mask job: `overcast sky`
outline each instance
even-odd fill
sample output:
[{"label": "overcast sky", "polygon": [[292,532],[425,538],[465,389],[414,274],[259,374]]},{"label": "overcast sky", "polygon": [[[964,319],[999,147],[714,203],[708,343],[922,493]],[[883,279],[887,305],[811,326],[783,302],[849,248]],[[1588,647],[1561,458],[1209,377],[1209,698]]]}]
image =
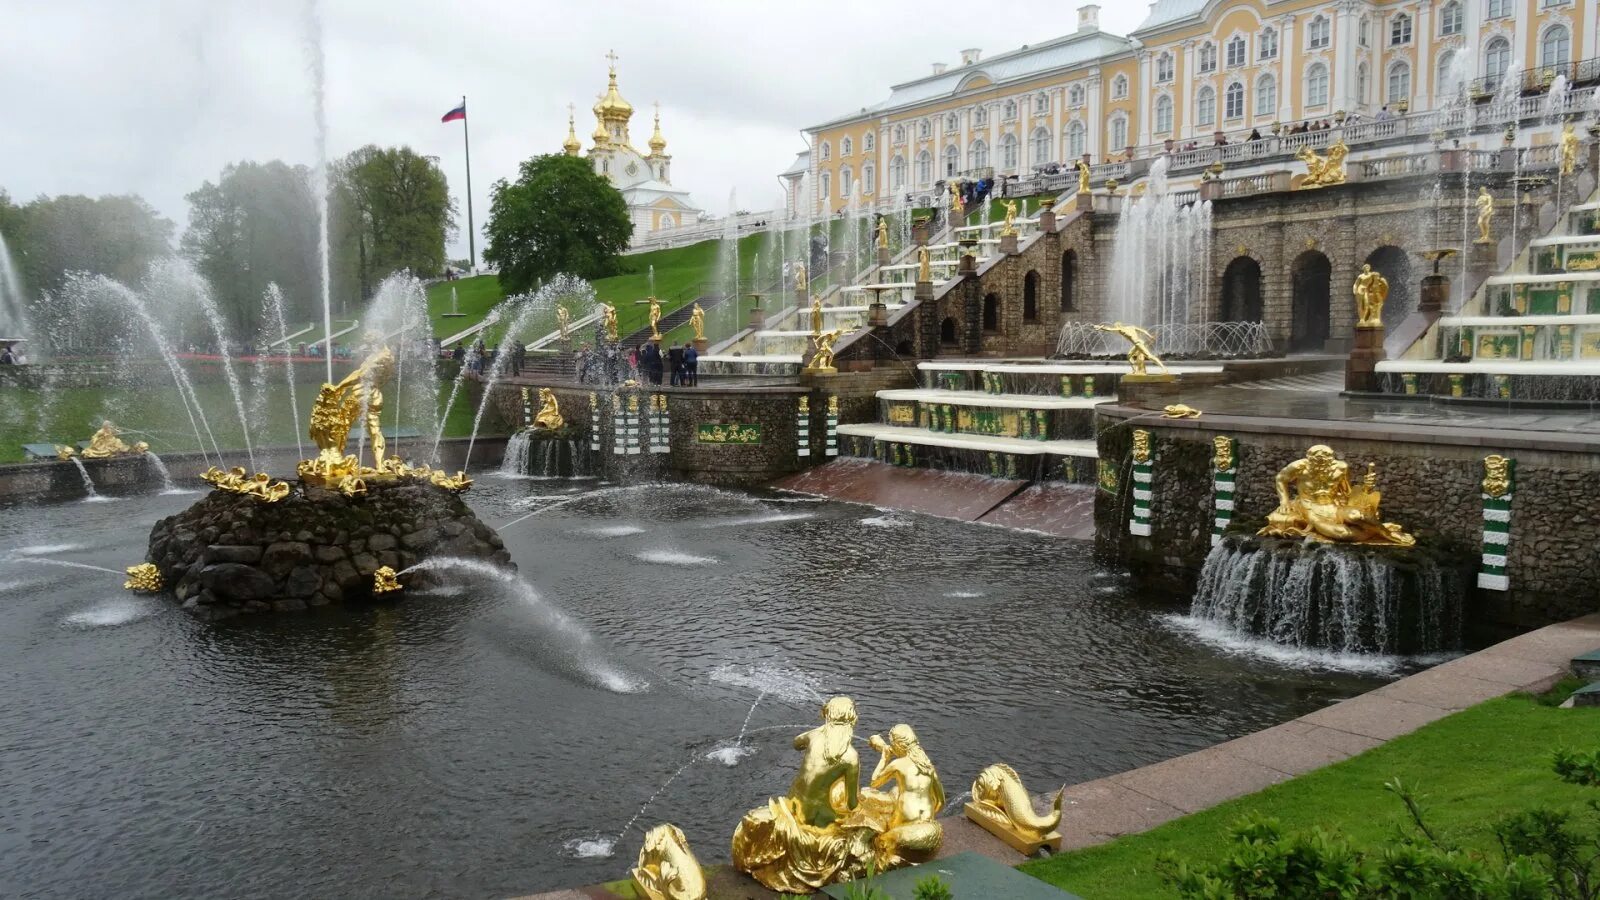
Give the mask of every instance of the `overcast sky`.
[{"label": "overcast sky", "polygon": [[[466,94],[472,135],[474,208],[481,234],[490,186],[531,155],[560,150],[568,102],[578,105],[578,133],[587,143],[595,124],[589,109],[606,84],[606,51],[617,52],[621,91],[637,110],[632,126],[634,144],[642,148],[650,132],[651,104],[659,99],[676,185],[712,214],[725,213],[733,189],[743,209],[769,209],[782,199],[776,176],[803,146],[799,129],[881,100],[891,84],[922,76],[934,61],[956,63],[960,48],[979,47],[988,55],[1074,31],[1079,3],[1018,0],[990,7],[952,0],[781,3],[764,0],[614,0],[594,4],[540,0],[319,0],[326,58],[330,158],[365,144],[404,145],[439,158],[460,206],[462,234],[451,256],[465,256],[466,230],[461,125],[438,120]],[[247,159],[314,163],[315,150],[308,54],[308,8],[302,0],[17,0],[7,4],[0,36],[0,85],[4,85],[6,126],[0,128],[0,186],[21,202],[42,194],[139,193],[182,228],[188,216],[184,195],[230,162]],[[1102,10],[1102,29],[1125,34],[1140,22],[1148,5],[1111,1]]]}]

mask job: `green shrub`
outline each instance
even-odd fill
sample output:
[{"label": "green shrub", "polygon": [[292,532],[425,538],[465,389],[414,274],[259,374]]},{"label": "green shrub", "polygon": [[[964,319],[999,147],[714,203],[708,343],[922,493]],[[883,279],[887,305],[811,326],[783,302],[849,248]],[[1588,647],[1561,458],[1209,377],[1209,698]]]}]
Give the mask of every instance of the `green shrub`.
[{"label": "green shrub", "polygon": [[935,874],[917,881],[914,888],[914,900],[953,900],[953,895],[948,885],[939,875]]}]

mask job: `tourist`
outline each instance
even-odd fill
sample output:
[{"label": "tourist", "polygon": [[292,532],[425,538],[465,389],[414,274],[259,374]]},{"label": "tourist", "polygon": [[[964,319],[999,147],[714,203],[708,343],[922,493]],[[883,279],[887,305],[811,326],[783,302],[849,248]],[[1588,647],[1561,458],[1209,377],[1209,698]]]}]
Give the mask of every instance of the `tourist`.
[{"label": "tourist", "polygon": [[513,375],[520,376],[523,365],[526,359],[527,348],[525,343],[519,340],[514,343],[511,358],[511,363]]},{"label": "tourist", "polygon": [[686,342],[684,352],[684,361],[686,372],[686,385],[693,386],[698,386],[698,352],[692,343]]},{"label": "tourist", "polygon": [[1380,109],[1375,118],[1379,121],[1386,121],[1392,118],[1392,114],[1386,105],[1383,105]]},{"label": "tourist", "polygon": [[684,349],[673,345],[668,352],[668,363],[670,367],[670,386],[682,386],[686,372],[684,360]]},{"label": "tourist", "polygon": [[6,346],[0,353],[0,365],[16,365],[17,361],[12,349],[10,346]]},{"label": "tourist", "polygon": [[451,359],[459,364],[463,362],[465,358],[465,341],[460,341],[454,348],[451,354]]},{"label": "tourist", "polygon": [[1258,129],[1253,128],[1248,138],[1248,141],[1253,142],[1262,140],[1262,136]]}]

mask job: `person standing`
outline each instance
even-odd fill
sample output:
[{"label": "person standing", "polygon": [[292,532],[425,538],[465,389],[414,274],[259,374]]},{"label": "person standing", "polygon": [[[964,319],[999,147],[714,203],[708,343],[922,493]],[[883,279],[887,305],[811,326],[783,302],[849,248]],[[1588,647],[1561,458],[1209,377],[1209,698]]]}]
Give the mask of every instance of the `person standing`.
[{"label": "person standing", "polygon": [[514,375],[520,376],[523,365],[525,362],[527,349],[525,343],[518,339],[513,346],[511,363]]},{"label": "person standing", "polygon": [[699,353],[692,344],[686,342],[684,350],[684,361],[686,373],[686,384],[690,386],[698,386],[697,366]]},{"label": "person standing", "polygon": [[9,345],[0,351],[0,365],[16,365],[16,360],[12,349]]},{"label": "person standing", "polygon": [[668,356],[668,362],[671,370],[670,381],[670,386],[679,386],[684,384],[684,375],[686,374],[683,348],[674,346],[669,349]]}]

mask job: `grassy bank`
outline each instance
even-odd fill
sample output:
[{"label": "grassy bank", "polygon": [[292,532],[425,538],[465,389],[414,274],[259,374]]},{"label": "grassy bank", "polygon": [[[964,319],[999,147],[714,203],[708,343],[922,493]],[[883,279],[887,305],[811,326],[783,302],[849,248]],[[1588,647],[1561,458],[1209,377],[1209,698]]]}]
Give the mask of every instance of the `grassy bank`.
[{"label": "grassy bank", "polygon": [[1600,714],[1593,710],[1562,710],[1539,698],[1512,696],[1491,701],[1449,717],[1351,759],[1145,832],[1104,845],[1025,864],[1023,871],[1081,896],[1104,900],[1176,896],[1155,871],[1155,860],[1169,850],[1185,860],[1212,861],[1224,856],[1229,827],[1248,814],[1275,817],[1288,833],[1320,827],[1344,833],[1355,846],[1377,848],[1390,842],[1411,824],[1403,804],[1382,786],[1395,778],[1415,787],[1424,798],[1428,823],[1462,847],[1498,858],[1492,823],[1507,812],[1543,806],[1575,812],[1596,792],[1564,784],[1551,772],[1552,753],[1556,748],[1593,749],[1600,740]]}]

